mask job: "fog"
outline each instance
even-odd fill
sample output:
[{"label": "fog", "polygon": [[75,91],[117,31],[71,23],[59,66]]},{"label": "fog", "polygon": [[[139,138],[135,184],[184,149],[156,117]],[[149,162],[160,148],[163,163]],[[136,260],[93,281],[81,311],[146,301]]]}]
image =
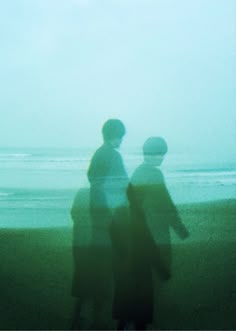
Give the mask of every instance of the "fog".
[{"label": "fog", "polygon": [[1,115],[0,126],[0,147],[64,147],[97,146],[101,141],[100,128],[107,118],[121,118],[127,127],[127,134],[124,141],[125,146],[139,146],[149,135],[161,135],[167,140],[171,150],[176,151],[226,152],[235,158],[236,144],[236,83],[236,4],[235,0],[128,0],[93,0],[16,0],[0,2],[1,36],[1,49],[0,56],[1,74],[0,87],[1,91],[0,106]]}]

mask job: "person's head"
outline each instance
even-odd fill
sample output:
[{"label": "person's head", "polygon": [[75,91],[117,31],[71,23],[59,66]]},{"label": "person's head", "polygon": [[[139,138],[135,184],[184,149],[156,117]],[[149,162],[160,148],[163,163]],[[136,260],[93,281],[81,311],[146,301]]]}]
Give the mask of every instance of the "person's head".
[{"label": "person's head", "polygon": [[168,147],[166,142],[163,138],[159,137],[149,137],[145,142],[143,146],[143,150],[144,160],[145,162],[154,166],[160,166],[164,158],[164,156],[167,152],[168,151]]},{"label": "person's head", "polygon": [[102,128],[102,131],[103,139],[105,143],[109,143],[112,147],[116,148],[119,147],[122,141],[124,134],[125,136],[126,130],[124,124],[118,119],[108,119],[104,124]]}]

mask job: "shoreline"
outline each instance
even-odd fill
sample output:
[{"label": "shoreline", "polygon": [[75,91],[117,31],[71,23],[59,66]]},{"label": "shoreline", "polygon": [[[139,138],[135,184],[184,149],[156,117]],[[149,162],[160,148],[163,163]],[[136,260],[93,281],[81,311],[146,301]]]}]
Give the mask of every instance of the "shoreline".
[{"label": "shoreline", "polygon": [[[210,211],[214,214],[217,212],[221,213],[230,211],[236,204],[236,198],[229,199],[222,199],[212,200],[201,202],[198,201],[194,202],[174,203],[181,217],[185,218],[189,216],[188,211],[192,212],[200,209],[202,213],[206,211],[208,212]],[[60,223],[56,224],[51,222],[47,225],[36,226],[34,223],[34,226],[30,225],[22,226],[0,226],[0,231],[17,231],[32,230],[36,231],[46,229],[44,230],[57,229],[65,229],[73,227],[73,222],[70,215],[70,211],[75,193],[69,206],[61,208],[61,210],[55,210],[55,219],[58,215],[63,216],[63,224]],[[54,208],[45,208],[36,207],[38,212],[47,214],[48,211],[50,211],[50,216],[53,217],[53,212]],[[21,207],[15,208],[21,210],[22,208],[22,213],[30,213],[34,212],[34,218],[35,216],[34,208],[25,209]],[[0,209],[11,213],[12,218],[12,210],[16,210],[8,208],[3,208],[2,209],[0,205]],[[14,216],[17,218],[18,215]],[[22,217],[22,215],[19,216]]]}]

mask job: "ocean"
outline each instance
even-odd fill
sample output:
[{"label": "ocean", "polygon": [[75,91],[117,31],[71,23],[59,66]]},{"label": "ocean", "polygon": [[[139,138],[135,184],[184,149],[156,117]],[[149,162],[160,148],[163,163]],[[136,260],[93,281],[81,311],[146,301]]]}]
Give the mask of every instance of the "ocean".
[{"label": "ocean", "polygon": [[[74,196],[78,189],[89,186],[86,175],[91,157],[96,149],[90,148],[0,148],[0,228],[48,227],[72,225],[69,213]],[[196,154],[192,155],[182,153],[174,154],[168,153],[161,167],[166,179],[166,183],[173,200],[177,204],[236,198],[236,159],[230,161],[225,159]],[[137,147],[120,149],[129,177],[142,160],[142,155]]]}]

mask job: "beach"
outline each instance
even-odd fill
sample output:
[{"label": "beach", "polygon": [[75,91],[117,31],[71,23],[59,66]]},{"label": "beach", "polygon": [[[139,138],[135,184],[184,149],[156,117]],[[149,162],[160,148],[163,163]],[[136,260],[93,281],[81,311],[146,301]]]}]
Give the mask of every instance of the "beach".
[{"label": "beach", "polygon": [[[156,295],[155,322],[150,328],[181,330],[223,329],[228,330],[236,329],[236,253],[235,249],[236,237],[236,199],[201,203],[183,204],[177,206],[183,222],[190,231],[190,237],[183,242],[173,235],[173,274],[171,279],[163,285]],[[0,329],[5,330],[66,330],[70,328],[73,311],[74,300],[71,296],[71,284],[73,272],[72,245],[72,222],[68,222],[67,226],[60,227],[34,228],[6,228],[0,230],[0,243],[1,265],[0,282],[1,299]],[[108,307],[107,313],[108,329],[114,329],[115,325],[112,321]],[[90,327],[89,316],[84,315],[84,326]]]}]

